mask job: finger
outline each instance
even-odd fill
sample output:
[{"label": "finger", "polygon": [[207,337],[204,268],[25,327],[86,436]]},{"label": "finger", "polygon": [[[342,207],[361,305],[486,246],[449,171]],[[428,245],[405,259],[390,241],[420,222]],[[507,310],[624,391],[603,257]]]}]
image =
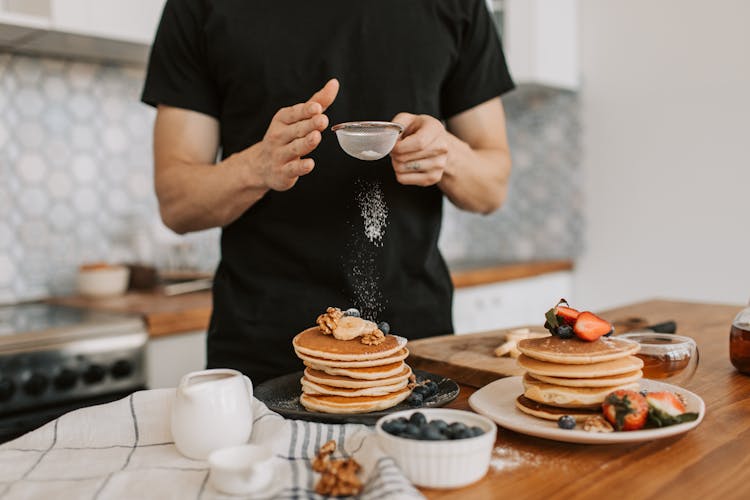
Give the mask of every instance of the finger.
[{"label": "finger", "polygon": [[284,166],[284,170],[289,177],[299,177],[305,175],[309,173],[314,169],[315,163],[312,158],[299,158],[289,162]]},{"label": "finger", "polygon": [[287,125],[296,123],[296,122],[308,119],[323,112],[320,104],[316,102],[306,102],[283,108],[277,112],[274,118]]},{"label": "finger", "polygon": [[321,112],[324,112],[334,101],[337,95],[340,85],[337,79],[334,78],[328,81],[322,89],[317,92],[310,98],[308,102],[314,102],[319,104],[322,108]]},{"label": "finger", "polygon": [[327,128],[329,121],[327,116],[323,114],[318,114],[306,120],[299,121],[283,128],[279,135],[280,140],[287,143],[292,141],[295,139],[304,137],[314,130],[321,131],[325,130]]},{"label": "finger", "polygon": [[285,159],[290,160],[307,155],[315,149],[320,142],[322,137],[320,131],[314,130],[302,138],[298,138],[292,141],[283,148]]},{"label": "finger", "polygon": [[408,155],[412,157],[416,155],[428,156],[432,156],[432,150],[440,150],[438,141],[439,136],[434,129],[428,128],[420,128],[415,132],[398,141],[391,152],[397,156],[403,156]]},{"label": "finger", "polygon": [[402,112],[396,115],[391,121],[397,123],[404,127],[404,133],[406,133],[409,128],[414,121],[418,116],[410,113]]}]

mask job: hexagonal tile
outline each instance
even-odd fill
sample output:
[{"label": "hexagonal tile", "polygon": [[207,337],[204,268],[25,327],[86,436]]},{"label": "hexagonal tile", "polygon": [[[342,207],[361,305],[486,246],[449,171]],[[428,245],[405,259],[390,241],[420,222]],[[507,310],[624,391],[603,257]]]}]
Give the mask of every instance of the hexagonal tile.
[{"label": "hexagonal tile", "polygon": [[67,101],[68,108],[74,118],[81,122],[91,117],[94,113],[96,107],[92,98],[89,96],[81,92],[75,92]]},{"label": "hexagonal tile", "polygon": [[44,79],[42,86],[45,97],[50,101],[57,102],[63,101],[68,96],[68,86],[66,81],[61,76],[50,76]]},{"label": "hexagonal tile", "polygon": [[0,250],[9,248],[11,244],[14,244],[14,240],[12,236],[12,232],[8,223],[4,221],[0,220]]},{"label": "hexagonal tile", "polygon": [[37,120],[29,121],[28,119],[21,122],[15,130],[15,136],[21,147],[27,150],[39,150],[46,141],[46,132],[41,123]]},{"label": "hexagonal tile", "polygon": [[75,219],[75,215],[72,209],[67,204],[61,203],[54,203],[49,212],[49,220],[51,224],[51,228],[57,232],[70,230],[74,225]]},{"label": "hexagonal tile", "polygon": [[44,101],[41,94],[37,89],[28,87],[22,87],[17,93],[13,102],[14,106],[18,111],[20,115],[27,117],[36,117],[41,113],[44,108]]},{"label": "hexagonal tile", "polygon": [[46,218],[29,218],[19,227],[17,231],[20,243],[24,246],[28,257],[28,253],[29,249],[47,248],[48,239],[50,232],[48,223]]},{"label": "hexagonal tile", "polygon": [[42,181],[47,169],[44,159],[39,155],[34,153],[21,155],[17,166],[20,176],[26,184],[34,184]]},{"label": "hexagonal tile", "polygon": [[72,153],[70,141],[60,137],[51,137],[43,149],[43,153],[49,166],[60,167],[67,169]]},{"label": "hexagonal tile", "polygon": [[136,198],[143,198],[152,194],[152,183],[149,177],[144,174],[138,173],[131,175],[127,182],[129,191],[132,196]]},{"label": "hexagonal tile", "polygon": [[120,153],[124,152],[127,146],[127,137],[122,127],[110,125],[105,128],[103,132],[103,142],[105,147],[112,153]]},{"label": "hexagonal tile", "polygon": [[8,140],[9,134],[8,135],[8,130],[6,126],[3,122],[0,122],[0,149],[2,149],[5,145]]},{"label": "hexagonal tile", "polygon": [[16,270],[14,265],[9,258],[5,255],[0,254],[0,287],[8,287],[15,280]]},{"label": "hexagonal tile", "polygon": [[46,178],[46,190],[52,197],[59,200],[62,199],[66,199],[70,197],[73,190],[73,182],[69,173],[60,171],[54,171]]},{"label": "hexagonal tile", "polygon": [[41,216],[45,214],[48,207],[48,200],[47,196],[43,190],[37,187],[31,187],[22,189],[16,198],[18,205],[23,213],[28,216]]},{"label": "hexagonal tile", "polygon": [[72,88],[79,89],[86,89],[90,87],[94,81],[98,67],[93,64],[81,62],[74,62],[67,69],[67,80]]},{"label": "hexagonal tile", "polygon": [[71,127],[70,130],[72,144],[75,149],[85,151],[94,149],[97,143],[95,131],[90,126],[78,124]]},{"label": "hexagonal tile", "polygon": [[72,169],[74,176],[78,183],[83,184],[88,184],[92,182],[96,176],[96,172],[97,168],[96,164],[91,156],[79,154],[73,157],[72,164]]},{"label": "hexagonal tile", "polygon": [[75,192],[73,196],[73,206],[78,213],[82,215],[86,215],[95,213],[99,206],[99,197],[93,189],[87,188],[83,188]]}]

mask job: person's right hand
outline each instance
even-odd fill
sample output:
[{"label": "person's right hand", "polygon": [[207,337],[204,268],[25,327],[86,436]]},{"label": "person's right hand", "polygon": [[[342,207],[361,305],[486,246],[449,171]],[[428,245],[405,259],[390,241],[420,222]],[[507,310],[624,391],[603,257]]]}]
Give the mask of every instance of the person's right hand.
[{"label": "person's right hand", "polygon": [[254,163],[259,166],[259,174],[264,185],[273,190],[284,191],[294,186],[300,176],[307,174],[314,168],[314,160],[310,158],[302,158],[317,147],[321,140],[321,132],[327,128],[329,121],[324,112],[335,100],[339,87],[339,80],[331,79],[306,102],[280,109],[274,116],[262,141],[252,148],[256,156]]}]

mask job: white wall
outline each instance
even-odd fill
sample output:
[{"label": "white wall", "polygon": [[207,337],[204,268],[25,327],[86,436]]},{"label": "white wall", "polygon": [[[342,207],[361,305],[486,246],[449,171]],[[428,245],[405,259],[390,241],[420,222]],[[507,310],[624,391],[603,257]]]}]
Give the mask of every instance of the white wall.
[{"label": "white wall", "polygon": [[700,1],[696,0],[581,0],[583,142],[586,218],[585,253],[578,262],[573,282],[576,301],[590,308],[601,308],[652,297],[661,297],[745,304],[750,296],[750,27],[750,2],[739,0]]}]

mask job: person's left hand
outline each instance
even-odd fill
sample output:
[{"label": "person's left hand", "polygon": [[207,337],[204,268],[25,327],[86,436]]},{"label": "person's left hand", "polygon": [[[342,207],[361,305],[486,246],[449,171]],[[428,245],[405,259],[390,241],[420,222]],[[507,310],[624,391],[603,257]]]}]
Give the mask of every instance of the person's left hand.
[{"label": "person's left hand", "polygon": [[447,163],[448,153],[449,134],[442,123],[434,117],[427,115],[416,115],[408,113],[400,113],[393,118],[393,122],[398,123],[404,126],[404,131],[391,152],[392,163],[398,182],[405,185],[430,186],[438,183],[442,178]]}]

